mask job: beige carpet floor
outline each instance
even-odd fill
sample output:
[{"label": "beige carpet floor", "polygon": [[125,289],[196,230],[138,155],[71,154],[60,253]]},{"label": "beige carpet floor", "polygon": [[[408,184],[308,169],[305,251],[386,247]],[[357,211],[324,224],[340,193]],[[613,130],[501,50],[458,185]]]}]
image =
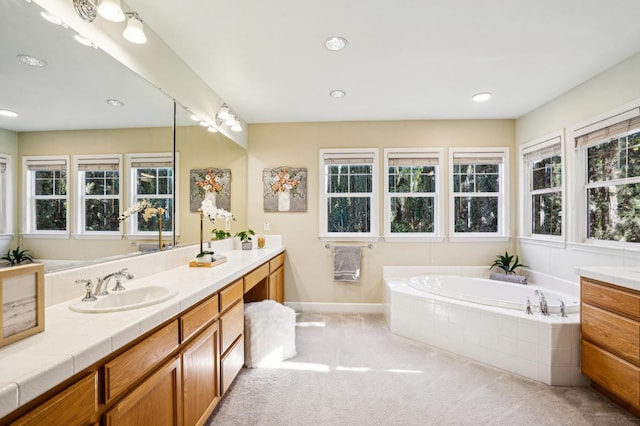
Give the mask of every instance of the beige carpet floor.
[{"label": "beige carpet floor", "polygon": [[618,407],[589,387],[551,387],[391,334],[382,315],[301,314],[297,317],[296,342],[298,355],[271,368],[243,369],[230,390],[207,422],[211,425],[502,425],[640,425],[640,420]]}]

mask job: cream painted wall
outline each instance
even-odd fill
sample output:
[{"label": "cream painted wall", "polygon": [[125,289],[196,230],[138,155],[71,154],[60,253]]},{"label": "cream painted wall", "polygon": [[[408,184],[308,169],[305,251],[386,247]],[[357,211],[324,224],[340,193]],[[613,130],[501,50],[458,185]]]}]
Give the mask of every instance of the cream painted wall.
[{"label": "cream painted wall", "polygon": [[[11,180],[15,189],[18,176],[17,177],[18,163],[18,134],[14,132],[3,129],[0,129],[0,153],[11,155],[11,165],[12,173]],[[14,202],[11,206],[13,221],[12,228],[8,233],[14,235],[5,235],[0,238],[0,253],[5,254],[10,248],[14,248],[17,232],[17,217],[18,212],[16,203]],[[15,191],[12,197],[13,198],[17,197]]]},{"label": "cream painted wall", "polygon": [[[640,52],[535,110],[516,120],[516,140],[518,145],[537,139],[559,129],[565,129],[565,135],[569,136],[569,129],[574,125],[608,112],[640,98]],[[598,248],[569,239],[567,244],[557,245],[534,243],[529,240],[519,240],[518,251],[526,263],[534,269],[566,279],[577,281],[576,266],[640,266],[640,248],[627,250],[604,248]],[[566,186],[580,190],[582,185],[581,178],[567,168]],[[565,153],[568,157],[573,154],[572,141],[566,140]],[[566,217],[569,222],[564,230],[571,230],[573,212],[568,210]]]},{"label": "cream painted wall", "polygon": [[[264,222],[270,222],[270,233],[283,235],[287,250],[285,299],[290,302],[377,303],[382,302],[382,266],[390,265],[489,265],[497,254],[513,248],[513,242],[425,243],[386,243],[381,239],[370,249],[364,249],[361,279],[358,284],[334,283],[332,277],[333,260],[331,251],[324,248],[325,242],[318,239],[319,197],[319,149],[337,147],[372,147],[380,149],[379,165],[382,170],[383,147],[457,147],[508,146],[513,159],[515,124],[513,120],[444,120],[440,121],[344,122],[272,124],[253,124],[249,126],[248,191],[248,224],[252,229],[262,232]],[[262,169],[280,166],[303,167],[308,168],[308,186],[307,213],[267,213],[263,212]],[[511,212],[515,211],[515,179],[511,183]],[[511,233],[515,234],[515,215],[511,216]],[[443,170],[449,170],[446,158]],[[448,192],[448,180],[444,185]],[[378,183],[382,185],[382,174]],[[380,205],[380,219],[383,212]]]},{"label": "cream painted wall", "polygon": [[[184,245],[199,242],[199,215],[189,212],[189,170],[206,167],[232,168],[232,210],[237,211],[238,221],[233,223],[234,228],[240,229],[245,224],[246,198],[245,180],[246,172],[246,150],[220,134],[212,134],[200,126],[179,127],[176,132],[179,161],[178,178],[179,243]],[[171,128],[151,128],[38,132],[19,133],[20,165],[22,156],[37,155],[62,155],[119,153],[123,155],[123,168],[126,153],[163,152],[173,152],[173,137]],[[47,259],[92,259],[137,251],[137,247],[131,245],[132,241],[126,239],[110,240],[64,239],[29,239],[22,240],[20,245],[33,251],[36,257]],[[124,182],[122,188],[123,199],[128,200],[128,184]],[[70,188],[75,184],[75,176],[70,175]],[[164,241],[170,241],[171,237],[166,235]],[[123,169],[123,178],[128,175]]]}]

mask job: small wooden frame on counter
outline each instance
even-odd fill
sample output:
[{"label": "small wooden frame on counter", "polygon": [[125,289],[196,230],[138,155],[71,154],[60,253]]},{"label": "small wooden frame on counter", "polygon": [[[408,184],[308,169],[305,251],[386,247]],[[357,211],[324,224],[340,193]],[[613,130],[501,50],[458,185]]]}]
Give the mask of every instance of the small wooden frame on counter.
[{"label": "small wooden frame on counter", "polygon": [[44,264],[29,264],[4,268],[0,269],[0,306],[2,306],[2,314],[0,318],[0,348],[37,333],[44,331]]}]

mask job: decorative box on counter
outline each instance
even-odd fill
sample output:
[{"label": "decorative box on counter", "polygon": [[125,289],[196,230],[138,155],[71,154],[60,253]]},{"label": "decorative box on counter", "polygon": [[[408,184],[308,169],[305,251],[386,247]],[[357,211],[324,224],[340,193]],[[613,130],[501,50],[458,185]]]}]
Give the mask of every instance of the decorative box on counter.
[{"label": "decorative box on counter", "polygon": [[3,313],[0,317],[0,324],[2,332],[0,336],[0,347],[8,345],[44,330],[44,264],[30,264],[4,268],[0,269],[0,299]]}]

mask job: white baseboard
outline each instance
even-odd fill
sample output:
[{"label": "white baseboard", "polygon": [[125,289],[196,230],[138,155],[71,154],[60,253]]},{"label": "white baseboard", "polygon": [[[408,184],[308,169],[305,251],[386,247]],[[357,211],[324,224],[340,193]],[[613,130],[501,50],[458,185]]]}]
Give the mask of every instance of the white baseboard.
[{"label": "white baseboard", "polygon": [[365,313],[369,314],[374,313],[384,313],[384,304],[380,303],[325,303],[303,302],[285,302],[285,305],[293,309],[297,312],[308,313]]}]

